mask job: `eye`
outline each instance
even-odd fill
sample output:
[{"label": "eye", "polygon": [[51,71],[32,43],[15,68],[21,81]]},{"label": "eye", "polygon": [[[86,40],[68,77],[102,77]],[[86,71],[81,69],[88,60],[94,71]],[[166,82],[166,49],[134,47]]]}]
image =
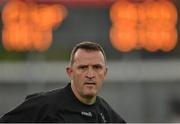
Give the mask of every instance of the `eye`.
[{"label": "eye", "polygon": [[99,70],[103,68],[101,65],[94,65],[93,68],[97,70]]},{"label": "eye", "polygon": [[81,66],[79,66],[78,69],[83,70],[87,69],[87,66],[83,65]]}]

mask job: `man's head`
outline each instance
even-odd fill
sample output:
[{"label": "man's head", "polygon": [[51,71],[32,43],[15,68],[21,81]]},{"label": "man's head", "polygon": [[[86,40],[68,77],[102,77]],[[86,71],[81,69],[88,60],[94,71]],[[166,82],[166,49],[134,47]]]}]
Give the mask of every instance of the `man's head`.
[{"label": "man's head", "polygon": [[94,101],[96,97],[99,90],[101,89],[103,80],[105,79],[107,72],[106,57],[104,51],[100,45],[96,43],[85,41],[87,42],[82,42],[76,45],[73,49],[71,55],[70,61],[70,65],[71,66],[67,67],[67,73],[71,80],[71,87],[76,97],[81,101],[88,104],[92,104]]},{"label": "man's head", "polygon": [[91,51],[89,52],[94,51],[99,51],[103,54],[105,62],[106,64],[106,56],[104,51],[102,47],[98,44],[94,42],[86,41],[84,41],[76,45],[73,49],[71,53],[70,60],[70,65],[73,65],[74,61],[74,57],[77,50],[80,49],[87,51]]}]

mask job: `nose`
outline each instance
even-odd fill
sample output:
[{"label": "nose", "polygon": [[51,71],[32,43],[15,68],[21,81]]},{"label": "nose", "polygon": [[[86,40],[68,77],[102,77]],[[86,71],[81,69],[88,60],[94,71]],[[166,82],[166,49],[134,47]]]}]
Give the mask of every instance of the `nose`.
[{"label": "nose", "polygon": [[86,77],[91,79],[95,77],[95,73],[93,69],[91,68],[89,68],[86,74]]}]

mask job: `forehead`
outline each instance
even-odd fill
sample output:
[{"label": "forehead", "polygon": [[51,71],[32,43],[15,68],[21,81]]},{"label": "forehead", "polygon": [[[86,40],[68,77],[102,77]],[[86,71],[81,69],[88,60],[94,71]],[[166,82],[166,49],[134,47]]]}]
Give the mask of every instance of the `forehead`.
[{"label": "forehead", "polygon": [[102,52],[100,51],[92,51],[80,49],[78,49],[75,54],[74,57],[74,63],[77,64],[100,64],[104,65],[105,64],[105,60]]}]

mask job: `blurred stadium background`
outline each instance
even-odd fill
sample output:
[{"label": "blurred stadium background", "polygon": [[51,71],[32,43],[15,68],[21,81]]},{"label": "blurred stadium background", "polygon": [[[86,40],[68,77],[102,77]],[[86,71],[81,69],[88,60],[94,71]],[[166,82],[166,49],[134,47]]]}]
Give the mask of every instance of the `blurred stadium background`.
[{"label": "blurred stadium background", "polygon": [[[26,95],[36,92],[45,91],[65,86],[68,82],[68,79],[65,72],[65,68],[68,63],[70,51],[75,44],[81,41],[86,40],[96,41],[104,47],[107,55],[109,70],[109,74],[107,79],[104,83],[104,86],[100,93],[112,106],[116,111],[124,117],[127,122],[180,122],[180,42],[179,38],[175,49],[169,52],[163,52],[159,51],[155,52],[150,52],[143,50],[135,50],[126,53],[120,52],[113,48],[109,39],[109,31],[111,24],[109,14],[109,6],[67,6],[68,11],[68,15],[61,25],[53,31],[53,42],[50,48],[44,52],[16,52],[6,51],[3,47],[1,42],[0,45],[0,116],[12,109],[23,101]],[[176,0],[175,2],[179,16],[180,1]],[[178,20],[177,29],[179,34],[180,30],[179,17]],[[0,27],[2,30],[3,25],[1,19],[0,23]],[[0,5],[0,9],[2,12],[3,3]]]}]

